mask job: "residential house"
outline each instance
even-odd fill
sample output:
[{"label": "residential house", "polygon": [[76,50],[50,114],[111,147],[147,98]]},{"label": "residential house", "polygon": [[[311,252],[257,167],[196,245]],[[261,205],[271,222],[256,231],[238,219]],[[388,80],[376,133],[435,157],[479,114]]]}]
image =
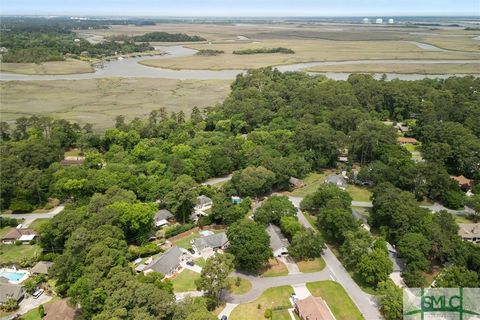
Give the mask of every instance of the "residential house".
[{"label": "residential house", "polygon": [[339,162],[343,163],[347,163],[348,161],[348,156],[339,156],[338,159]]},{"label": "residential house", "polygon": [[269,224],[266,230],[270,238],[270,247],[272,250],[274,257],[279,257],[283,256],[288,255],[288,249],[287,249],[289,245],[288,239],[285,238],[278,227],[272,224]]},{"label": "residential house", "polygon": [[161,273],[167,277],[174,275],[180,268],[180,263],[182,260],[184,254],[179,247],[175,246],[166,251],[166,252],[155,259],[149,264],[145,267],[144,271],[145,273],[152,272],[156,272]]},{"label": "residential house", "polygon": [[404,137],[398,137],[397,139],[397,143],[402,145],[409,144],[414,144],[414,145],[418,144],[418,140],[414,139],[416,138]]},{"label": "residential house", "polygon": [[71,320],[75,319],[76,315],[76,309],[68,305],[66,298],[52,303],[48,303],[44,305],[44,309],[45,315],[43,319],[46,320]]},{"label": "residential house", "polygon": [[64,166],[69,166],[82,165],[85,161],[85,157],[79,156],[67,156],[62,160],[61,159],[60,164]]},{"label": "residential house", "polygon": [[304,181],[294,177],[290,177],[289,182],[290,185],[295,189],[304,187],[305,185]]},{"label": "residential house", "polygon": [[33,274],[43,274],[48,275],[48,272],[50,268],[53,264],[53,262],[43,261],[39,261],[35,266],[31,268],[30,272]]},{"label": "residential house", "polygon": [[335,185],[340,188],[340,189],[345,190],[347,186],[347,182],[345,178],[341,175],[330,175],[326,177],[325,182],[326,183],[334,184]]},{"label": "residential house", "polygon": [[201,195],[197,197],[197,203],[195,207],[195,210],[199,210],[201,211],[210,209],[212,207],[213,203],[212,199],[204,195]]},{"label": "residential house", "polygon": [[400,133],[405,133],[409,131],[409,127],[408,126],[401,123],[397,123],[394,127],[398,129]]},{"label": "residential house", "polygon": [[462,190],[466,191],[470,189],[472,186],[473,185],[472,180],[471,180],[467,178],[462,175],[458,176],[451,176],[451,178],[455,180],[458,184]]},{"label": "residential house", "polygon": [[4,278],[5,277],[0,277],[0,305],[1,305],[6,302],[10,299],[12,298],[19,302],[20,301],[22,300],[25,294],[25,289],[21,286],[22,285],[9,283],[8,279]]},{"label": "residential house", "polygon": [[169,210],[165,209],[160,209],[162,210],[157,211],[154,217],[154,222],[156,227],[159,228],[163,227],[169,224],[169,222],[173,220],[174,216],[173,215]]},{"label": "residential house", "polygon": [[295,300],[295,310],[301,320],[336,320],[332,313],[325,301],[320,297],[315,297],[310,295],[307,298],[299,300]]},{"label": "residential house", "polygon": [[35,231],[29,228],[20,228],[16,229],[13,229],[6,233],[2,238],[2,243],[5,244],[13,244],[18,240],[25,244],[25,243],[29,243],[30,241],[36,239],[37,235]]},{"label": "residential house", "polygon": [[218,233],[194,239],[192,247],[206,259],[214,255],[216,251],[226,249],[228,245],[228,239],[225,232]]},{"label": "residential house", "polygon": [[458,234],[462,237],[463,240],[475,243],[480,243],[480,223],[460,223],[458,224],[459,228]]}]

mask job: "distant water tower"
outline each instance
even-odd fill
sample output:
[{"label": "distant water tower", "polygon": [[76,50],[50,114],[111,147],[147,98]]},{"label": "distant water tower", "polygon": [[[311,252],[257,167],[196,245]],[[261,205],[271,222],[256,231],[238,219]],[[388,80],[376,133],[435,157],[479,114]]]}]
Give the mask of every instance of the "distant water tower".
[{"label": "distant water tower", "polygon": [[392,18],[388,19],[388,24],[394,24],[394,20],[395,19]]},{"label": "distant water tower", "polygon": [[364,24],[369,24],[370,22],[371,21],[367,18],[364,18],[363,21]]},{"label": "distant water tower", "polygon": [[376,24],[382,24],[383,23],[383,19],[381,18],[377,18],[376,20]]}]

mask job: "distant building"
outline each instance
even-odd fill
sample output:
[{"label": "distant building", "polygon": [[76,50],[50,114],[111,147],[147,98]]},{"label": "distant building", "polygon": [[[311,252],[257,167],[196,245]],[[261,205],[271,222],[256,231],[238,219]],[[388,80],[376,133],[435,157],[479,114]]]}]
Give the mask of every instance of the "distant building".
[{"label": "distant building", "polygon": [[169,224],[169,223],[174,217],[172,213],[169,210],[165,209],[160,209],[162,210],[157,211],[154,217],[154,222],[156,227],[159,228],[163,227]]},{"label": "distant building", "polygon": [[394,127],[398,129],[401,133],[405,133],[409,131],[409,127],[406,125],[401,124],[403,123],[397,123]]},{"label": "distant building", "polygon": [[295,310],[301,320],[336,320],[332,313],[325,301],[320,297],[315,297],[310,295],[307,298],[299,300],[295,300]]},{"label": "distant building", "polygon": [[211,208],[213,204],[213,203],[212,199],[204,195],[199,195],[201,196],[197,197],[197,203],[195,207],[196,210],[206,210]]},{"label": "distant building", "polygon": [[71,320],[75,319],[76,315],[76,311],[73,307],[69,306],[66,299],[61,299],[63,300],[56,301],[52,303],[45,304],[44,307],[45,315],[44,320]]},{"label": "distant building", "polygon": [[289,182],[289,183],[293,188],[298,189],[296,188],[301,188],[305,185],[304,181],[294,177],[290,177]]},{"label": "distant building", "polygon": [[14,244],[17,240],[22,242],[23,243],[28,243],[32,240],[33,240],[37,237],[37,233],[32,229],[28,228],[21,228],[19,229],[13,229],[8,232],[2,238],[2,243],[5,244]]},{"label": "distant building", "polygon": [[458,224],[459,228],[458,234],[462,237],[463,240],[470,242],[476,243],[480,243],[480,223],[460,223]]},{"label": "distant building", "polygon": [[339,162],[346,163],[348,162],[348,157],[346,156],[339,156],[338,159]]},{"label": "distant building", "polygon": [[472,180],[471,180],[467,178],[462,175],[458,176],[451,176],[451,178],[455,180],[458,184],[462,190],[469,190],[472,186]]},{"label": "distant building", "polygon": [[416,138],[402,137],[398,137],[396,142],[402,145],[407,144],[418,144],[418,140],[414,139]]},{"label": "distant building", "polygon": [[381,18],[377,18],[375,22],[377,24],[382,24],[383,23],[383,19]]},{"label": "distant building", "polygon": [[347,182],[345,178],[343,176],[339,175],[330,175],[328,176],[327,176],[324,182],[327,183],[336,185],[339,188],[343,190],[345,190],[347,186]]},{"label": "distant building", "polygon": [[369,24],[370,22],[371,21],[367,18],[365,18],[361,21],[365,24]]},{"label": "distant building", "polygon": [[395,19],[392,18],[388,19],[388,24],[394,24],[394,20]]},{"label": "distant building", "polygon": [[176,245],[168,250],[163,254],[155,259],[148,265],[146,266],[144,270],[146,273],[151,272],[157,272],[162,274],[167,277],[171,276],[177,272],[181,268],[180,265],[183,256],[183,252]]},{"label": "distant building", "polygon": [[64,166],[68,166],[81,165],[85,162],[85,157],[81,156],[67,156],[62,160],[61,159],[60,164]]},{"label": "distant building", "polygon": [[288,249],[287,249],[289,244],[288,240],[285,238],[278,227],[272,224],[268,224],[270,225],[267,228],[267,233],[269,234],[270,240],[270,247],[272,250],[274,257],[278,257],[286,255],[288,255]]},{"label": "distant building", "polygon": [[227,248],[228,244],[228,239],[225,232],[218,233],[194,239],[192,247],[200,254],[206,259],[214,255],[217,250],[223,250]]}]

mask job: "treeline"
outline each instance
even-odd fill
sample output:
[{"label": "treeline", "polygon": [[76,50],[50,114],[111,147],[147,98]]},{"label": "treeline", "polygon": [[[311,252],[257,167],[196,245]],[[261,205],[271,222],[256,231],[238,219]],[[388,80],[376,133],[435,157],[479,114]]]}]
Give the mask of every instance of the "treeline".
[{"label": "treeline", "polygon": [[222,50],[204,49],[201,49],[194,55],[203,56],[216,56],[224,53],[224,51]]},{"label": "treeline", "polygon": [[30,25],[16,25],[9,29],[4,30],[0,39],[0,46],[6,48],[7,52],[3,53],[1,58],[2,62],[20,62],[18,63],[30,62],[39,63],[49,61],[62,61],[67,55],[73,59],[81,55],[98,58],[120,54],[124,54],[136,52],[142,52],[155,49],[147,43],[136,43],[132,40],[120,42],[113,41],[109,41],[93,44],[84,39],[80,38],[70,29],[69,25]]},{"label": "treeline", "polygon": [[276,48],[265,48],[251,49],[235,50],[234,49],[233,54],[241,55],[260,54],[277,53],[288,54],[292,54],[296,53],[291,49],[282,47],[278,47]]},{"label": "treeline", "polygon": [[132,37],[133,40],[139,42],[191,42],[206,41],[206,39],[197,35],[191,36],[184,33],[178,33],[156,32],[151,32],[143,35],[137,36]]}]

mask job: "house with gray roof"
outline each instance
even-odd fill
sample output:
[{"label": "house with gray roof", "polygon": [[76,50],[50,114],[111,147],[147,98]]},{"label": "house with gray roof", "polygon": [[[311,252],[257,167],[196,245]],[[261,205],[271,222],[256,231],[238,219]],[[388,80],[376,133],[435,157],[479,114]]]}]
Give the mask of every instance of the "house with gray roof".
[{"label": "house with gray roof", "polygon": [[163,254],[155,259],[148,265],[145,267],[144,272],[148,273],[149,272],[156,272],[161,273],[167,277],[173,275],[179,270],[180,266],[180,262],[182,261],[183,253],[178,246],[174,246],[169,249]]},{"label": "house with gray roof", "polygon": [[3,281],[0,281],[0,305],[1,305],[6,302],[10,299],[12,298],[16,300],[16,301],[20,301],[24,297],[25,293],[24,289],[21,285],[9,283],[7,278],[7,282]]},{"label": "house with gray roof", "polygon": [[266,230],[270,238],[270,247],[272,250],[274,256],[277,257],[288,255],[288,249],[287,249],[289,245],[288,239],[285,238],[281,232],[280,228],[272,224],[269,224]]},{"label": "house with gray roof", "polygon": [[340,188],[340,189],[345,190],[347,186],[347,182],[345,178],[341,175],[330,175],[326,177],[325,182],[326,183],[334,184],[335,185]]},{"label": "house with gray roof", "polygon": [[218,233],[194,239],[192,247],[198,252],[206,259],[213,255],[217,250],[225,250],[228,245],[228,239],[225,232]]},{"label": "house with gray roof", "polygon": [[53,262],[44,261],[40,261],[29,271],[33,274],[44,274],[48,275],[48,271],[49,269],[53,264]]},{"label": "house with gray roof", "polygon": [[169,210],[165,209],[160,209],[162,210],[157,211],[155,215],[154,216],[154,222],[156,227],[159,228],[168,225],[169,221],[171,221],[174,217],[174,216]]},{"label": "house with gray roof", "polygon": [[195,207],[196,210],[206,210],[210,208],[213,204],[213,203],[212,199],[204,195],[201,195],[197,197],[197,203]]},{"label": "house with gray roof", "polygon": [[465,241],[467,241],[475,243],[480,243],[480,223],[462,223],[458,224],[459,228],[458,233],[462,238]]}]

